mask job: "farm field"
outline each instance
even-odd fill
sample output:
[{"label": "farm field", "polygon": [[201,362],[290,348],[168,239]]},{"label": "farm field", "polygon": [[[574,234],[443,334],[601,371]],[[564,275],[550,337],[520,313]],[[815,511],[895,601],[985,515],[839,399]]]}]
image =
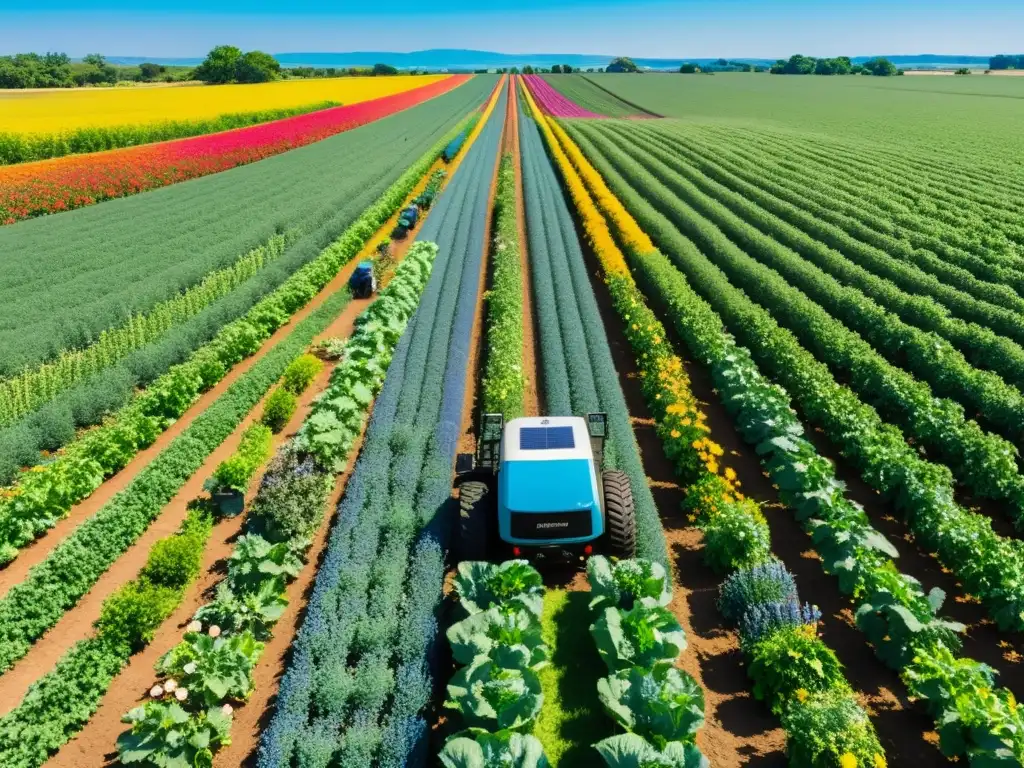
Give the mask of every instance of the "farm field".
[{"label": "farm field", "polygon": [[[425,96],[351,126],[198,178],[0,227],[0,467],[0,767],[284,768],[731,767],[868,768],[923,765],[1024,766],[1024,382],[1024,174],[1009,127],[1024,106],[1016,81],[917,79],[574,74],[453,76],[426,83]],[[580,448],[594,463],[585,504],[572,496],[576,475],[532,467]],[[495,476],[487,465],[496,413],[508,439]],[[515,418],[587,416],[576,428]],[[367,268],[375,279],[368,296],[355,287]],[[524,492],[509,477],[546,477]],[[589,536],[568,535],[587,516]]]}]

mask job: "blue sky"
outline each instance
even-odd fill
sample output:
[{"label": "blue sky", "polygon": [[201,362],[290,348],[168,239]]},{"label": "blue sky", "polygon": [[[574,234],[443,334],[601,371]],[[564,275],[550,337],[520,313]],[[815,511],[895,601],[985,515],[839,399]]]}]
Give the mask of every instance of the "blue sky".
[{"label": "blue sky", "polygon": [[1017,51],[1024,46],[1024,4],[1017,0],[990,0],[982,5],[957,0],[687,0],[387,0],[174,0],[163,4],[124,0],[91,0],[85,12],[81,0],[0,0],[0,52],[62,50],[76,57],[95,50],[109,55],[200,56],[215,44],[228,43],[275,52],[374,50],[406,51],[438,47],[467,48],[518,53],[580,53],[661,57],[747,56],[772,58],[799,52],[809,55],[856,55],[912,53],[983,54]]}]

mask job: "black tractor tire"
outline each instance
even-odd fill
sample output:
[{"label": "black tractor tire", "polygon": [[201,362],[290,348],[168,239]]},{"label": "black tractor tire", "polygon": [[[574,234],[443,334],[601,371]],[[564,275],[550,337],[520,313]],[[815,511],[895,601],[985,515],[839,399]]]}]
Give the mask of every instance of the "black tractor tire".
[{"label": "black tractor tire", "polygon": [[608,553],[613,556],[625,559],[636,557],[636,526],[634,502],[631,485],[627,474],[620,470],[606,470],[603,474],[603,486],[605,505],[605,533]]},{"label": "black tractor tire", "polygon": [[459,487],[459,533],[457,554],[459,561],[485,561],[489,559],[492,546],[492,530],[495,523],[495,500],[488,483],[477,481],[465,481]]}]

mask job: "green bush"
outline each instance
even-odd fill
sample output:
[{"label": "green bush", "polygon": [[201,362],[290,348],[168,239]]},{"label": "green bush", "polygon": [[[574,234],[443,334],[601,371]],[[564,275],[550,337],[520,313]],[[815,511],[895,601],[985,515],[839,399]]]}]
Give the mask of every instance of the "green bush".
[{"label": "green bush", "polygon": [[286,369],[283,376],[283,386],[289,391],[296,395],[300,394],[304,391],[323,368],[323,362],[313,355],[307,353],[296,358]]},{"label": "green bush", "polygon": [[705,541],[705,560],[716,573],[725,573],[741,568],[749,568],[768,561],[772,557],[770,547],[770,531],[767,523],[756,504],[748,499],[738,502],[724,503],[700,525]]},{"label": "green bush", "polygon": [[179,533],[159,541],[151,548],[147,562],[140,574],[140,579],[149,581],[152,585],[172,588],[180,590],[198,576],[201,568],[204,542],[212,529],[213,517],[208,507],[204,504],[194,504]]},{"label": "green bush", "polygon": [[287,424],[296,410],[297,404],[297,397],[282,385],[275,389],[268,398],[265,404],[261,422],[268,427],[275,433],[281,432]]},{"label": "green bush", "polygon": [[259,466],[269,458],[272,452],[272,430],[264,424],[252,424],[243,434],[238,448],[234,454],[218,466],[213,475],[213,487],[218,490],[230,489],[243,493],[247,490],[249,483]]},{"label": "green bush", "polygon": [[129,647],[133,653],[140,650],[151,641],[156,630],[178,604],[180,597],[179,590],[170,587],[160,586],[144,580],[129,582],[105,600],[96,627],[101,636],[120,645]]},{"label": "green bush", "polygon": [[749,648],[748,676],[755,682],[753,690],[756,698],[767,703],[774,714],[782,714],[792,700],[799,700],[812,693],[831,691],[850,691],[840,663],[832,650],[817,637],[814,624],[781,629],[770,634]]},{"label": "green bush", "polygon": [[782,724],[787,734],[787,750],[791,765],[809,768],[831,768],[849,763],[850,757],[843,762],[844,756],[853,756],[857,768],[878,768],[885,765],[884,753],[870,720],[849,691],[830,691],[807,696],[803,701],[795,700],[782,717]]}]

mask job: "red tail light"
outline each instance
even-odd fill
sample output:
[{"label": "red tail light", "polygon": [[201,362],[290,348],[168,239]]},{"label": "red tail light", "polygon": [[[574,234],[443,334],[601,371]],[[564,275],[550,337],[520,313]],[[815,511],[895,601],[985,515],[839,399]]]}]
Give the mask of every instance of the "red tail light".
[{"label": "red tail light", "polygon": [[584,548],[584,554],[588,556],[592,554],[593,550],[593,549],[592,545],[587,544]]},{"label": "red tail light", "polygon": [[512,547],[512,552],[515,557],[519,557],[522,553],[521,549],[517,546]]}]

